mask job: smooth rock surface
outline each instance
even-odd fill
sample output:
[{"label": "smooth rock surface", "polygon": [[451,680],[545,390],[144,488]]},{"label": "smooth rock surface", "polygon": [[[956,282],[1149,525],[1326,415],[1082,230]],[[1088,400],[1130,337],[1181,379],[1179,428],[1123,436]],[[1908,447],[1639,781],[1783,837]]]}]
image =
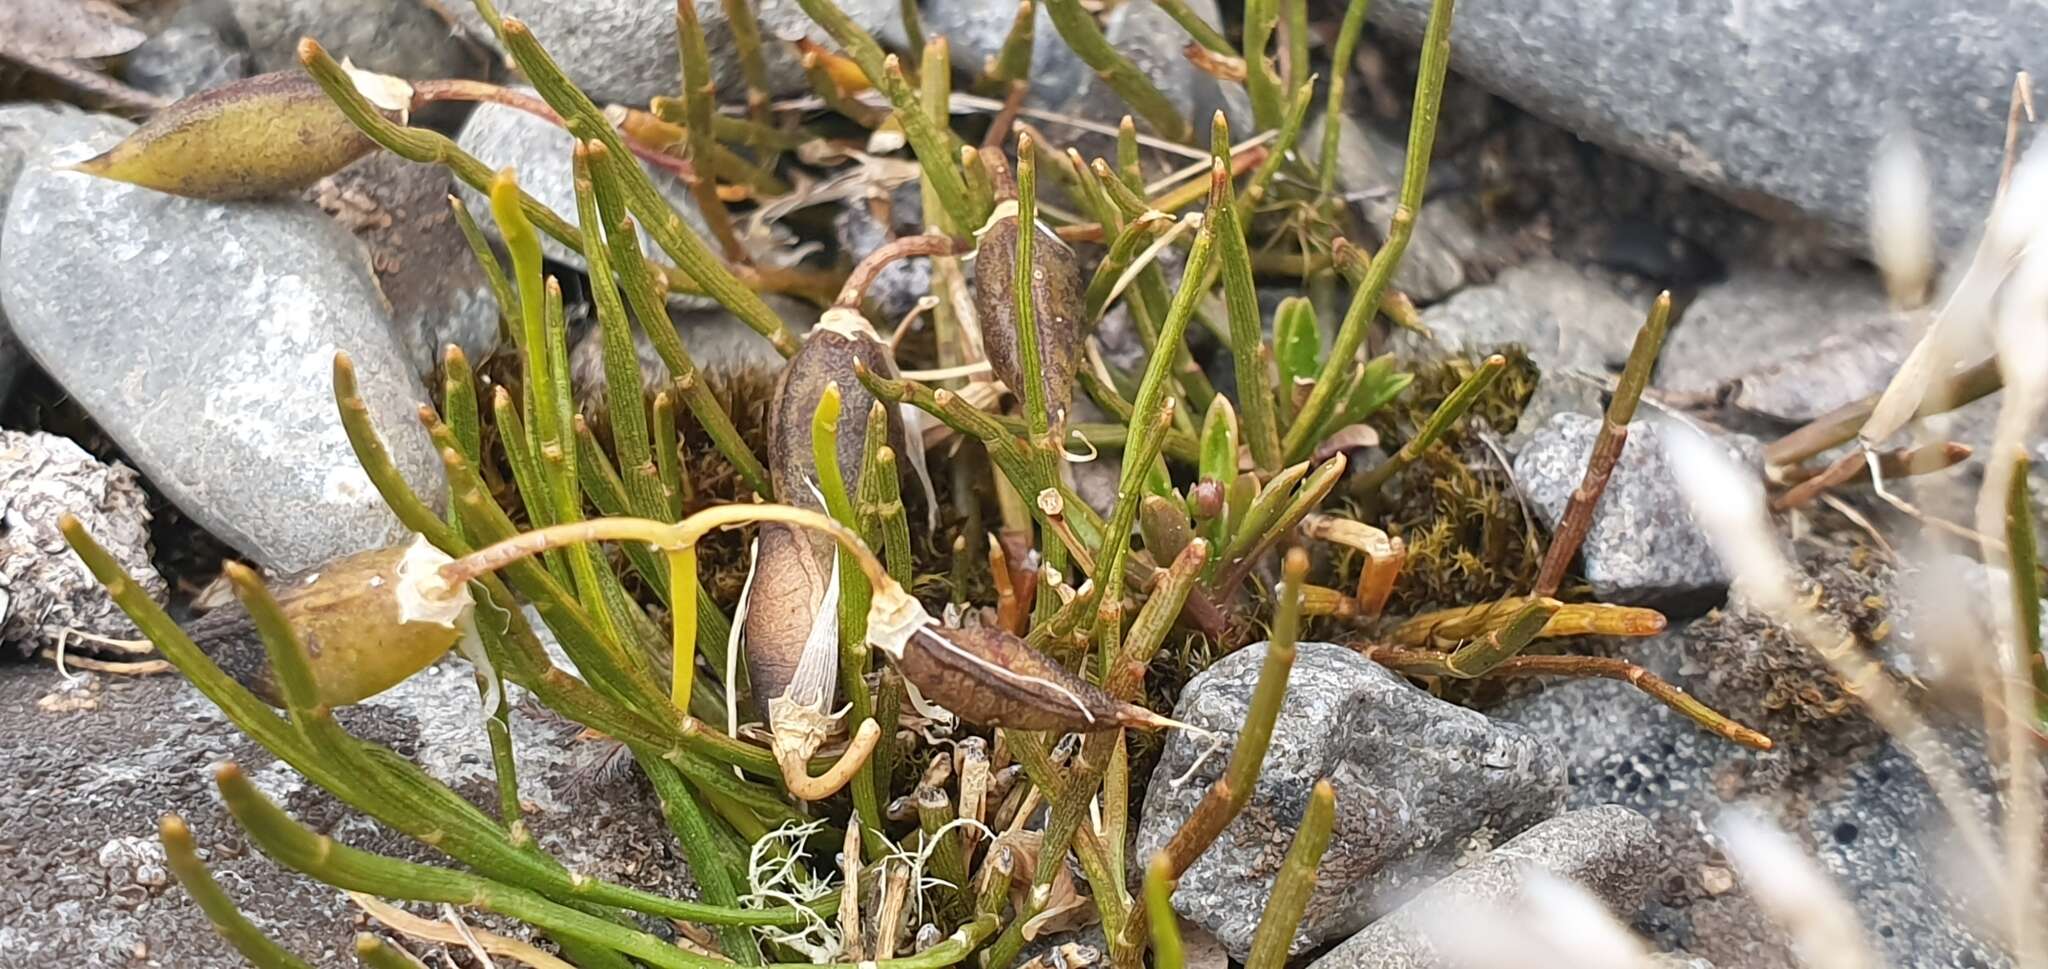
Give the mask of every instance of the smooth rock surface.
[{"label": "smooth rock surface", "polygon": [[[518,109],[492,103],[479,104],[459,134],[458,145],[493,170],[513,169],[521,189],[573,224],[577,221],[573,163],[574,137],[564,129]],[[710,240],[709,231],[687,186],[670,174],[648,168],[652,180],[665,199],[683,216],[686,224],[702,238]],[[465,184],[459,186],[460,195],[480,227],[496,239],[498,232],[488,198]],[[541,238],[544,255],[579,270],[586,268],[582,255],[543,233]],[[661,259],[667,260],[643,228],[641,232],[642,251]]]},{"label": "smooth rock surface", "polygon": [[151,563],[148,501],[132,468],[101,463],[69,439],[53,435],[0,429],[0,642],[24,655],[64,639],[75,651],[92,652],[92,643],[68,640],[68,630],[116,638],[134,637],[135,629],[67,543],[57,525],[62,515],[73,515],[149,597],[161,603],[167,586]]},{"label": "smooth rock surface", "polygon": [[[99,133],[112,133],[116,139],[130,128],[129,123],[106,115],[84,113],[67,105],[36,102],[0,104],[0,224],[4,224],[4,215],[16,181],[28,157],[43,145],[78,140]],[[9,325],[4,303],[0,303],[0,404],[5,402],[21,369],[28,361]]]},{"label": "smooth rock surface", "polygon": [[100,424],[152,483],[200,524],[267,568],[290,572],[397,539],[404,531],[374,490],[343,433],[332,397],[331,371],[336,351],[351,354],[373,420],[414,488],[436,499],[443,491],[438,463],[413,411],[427,397],[392,332],[389,317],[356,241],[335,222],[303,202],[207,204],[61,169],[118,141],[117,132],[107,131],[32,158],[17,181],[0,244],[0,299],[19,339],[42,367]]},{"label": "smooth rock surface", "polygon": [[[1458,7],[1452,39],[1452,67],[1513,102],[1581,136],[1673,171],[1765,213],[1802,213],[1830,224],[1842,242],[1862,246],[1874,147],[1896,114],[1918,131],[1935,183],[1936,217],[1947,243],[1957,243],[1982,220],[1998,178],[2009,96],[2017,70],[2043,71],[2039,7],[2002,0],[1958,0],[1935,7],[1912,4],[1845,5],[1828,0],[1697,4],[1590,0],[1534,4],[1472,3]],[[1373,20],[1411,41],[1422,36],[1428,0],[1391,0],[1372,8]]]},{"label": "smooth rock surface", "polygon": [[[1338,819],[1295,945],[1296,952],[1353,933],[1450,869],[1461,855],[1514,835],[1557,812],[1565,791],[1558,752],[1519,729],[1436,699],[1342,645],[1302,643],[1262,770],[1245,809],[1185,875],[1173,900],[1177,911],[1215,934],[1234,958],[1243,959],[1313,784],[1327,777],[1336,788]],[[1265,656],[1265,644],[1252,645],[1221,659],[1187,685],[1173,716],[1226,738],[1225,748],[1208,757],[1185,783],[1173,784],[1208,744],[1177,732],[1169,738],[1146,795],[1134,857],[1146,857],[1164,845],[1227,764]]]},{"label": "smooth rock surface", "polygon": [[164,26],[127,56],[121,74],[132,86],[174,100],[256,73],[253,60],[243,45],[241,32],[224,0],[191,0],[179,8]]},{"label": "smooth rock surface", "polygon": [[368,155],[310,189],[307,197],[355,233],[367,247],[379,287],[391,306],[394,331],[422,378],[434,372],[444,346],[459,346],[474,365],[499,343],[499,309],[488,283],[447,202],[455,181],[445,168],[412,162],[381,150]]},{"label": "smooth rock surface", "polygon": [[[236,21],[240,25],[260,71],[300,70],[296,49],[301,37],[314,37],[337,61],[347,57],[359,68],[413,80],[483,76],[488,65],[480,50],[465,41],[432,5],[415,0],[227,0]],[[468,8],[468,2],[443,4],[447,8]]]},{"label": "smooth rock surface", "polygon": [[[1627,442],[1599,503],[1580,553],[1582,575],[1591,582],[1596,597],[1607,602],[1675,606],[1714,596],[1729,583],[1729,576],[1684,503],[1662,445],[1663,425],[1640,419],[1630,425]],[[1568,413],[1555,415],[1532,436],[1513,462],[1514,479],[1547,529],[1556,530],[1574,490],[1580,485],[1602,422],[1600,418]],[[1757,449],[1753,439],[1741,438],[1747,451]],[[1741,460],[1740,448],[1730,451]]]},{"label": "smooth rock surface", "polygon": [[1659,847],[1654,829],[1645,817],[1619,806],[1597,806],[1569,812],[1538,824],[1428,888],[1411,901],[1340,944],[1311,964],[1311,969],[1455,969],[1459,965],[1442,955],[1439,932],[1448,924],[1466,922],[1480,909],[1513,901],[1534,869],[1579,883],[1624,919],[1639,905],[1650,886],[1650,867]]},{"label": "smooth rock surface", "polygon": [[[601,106],[611,101],[644,107],[652,96],[675,94],[679,88],[678,34],[673,4],[622,0],[508,0],[496,4],[501,15],[521,19],[572,81]],[[803,12],[796,0],[756,0],[753,7],[760,29],[771,93],[782,97],[809,90],[792,41],[803,37],[836,51],[839,46]],[[723,100],[739,103],[745,91],[740,58],[726,19],[723,0],[695,0],[698,17],[705,30],[714,81]],[[838,8],[890,49],[902,47],[898,0],[835,0]],[[500,45],[471,3],[450,4],[465,33],[495,50]]]},{"label": "smooth rock surface", "polygon": [[1749,413],[1789,423],[1803,423],[1850,402],[1882,391],[1906,353],[1920,325],[1890,309],[1878,279],[1868,274],[1840,273],[1817,276],[1765,270],[1740,270],[1728,281],[1703,288],[1670,332],[1653,385],[1670,394],[1711,397],[1725,394],[1733,405]]}]

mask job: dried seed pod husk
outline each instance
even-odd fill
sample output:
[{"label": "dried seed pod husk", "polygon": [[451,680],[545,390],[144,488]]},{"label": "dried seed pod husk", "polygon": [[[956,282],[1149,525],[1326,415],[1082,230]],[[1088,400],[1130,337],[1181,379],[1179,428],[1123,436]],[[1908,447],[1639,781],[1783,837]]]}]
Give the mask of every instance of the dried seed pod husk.
[{"label": "dried seed pod husk", "polygon": [[[78,171],[186,197],[218,201],[292,195],[373,150],[376,145],[356,127],[310,77],[297,70],[256,75],[186,97],[159,112],[109,150],[74,167]],[[357,72],[358,84],[395,119],[401,119],[409,89],[397,79]]]},{"label": "dried seed pod husk", "polygon": [[[812,421],[827,386],[836,386],[841,396],[835,453],[849,494],[858,494],[866,441],[867,418],[876,399],[854,376],[855,362],[891,378],[897,373],[889,353],[857,311],[842,308],[827,311],[779,377],[770,414],[769,471],[778,502],[824,512],[814,458]],[[774,702],[788,693],[815,628],[830,623],[836,650],[836,604],[828,610],[824,601],[837,554],[835,542],[823,534],[779,524],[763,525],[743,624],[746,656],[757,712],[773,724]],[[902,424],[891,409],[890,444],[902,449]],[[800,698],[817,707],[829,706],[833,693],[828,687],[821,697]]]},{"label": "dried seed pod husk", "polygon": [[[408,602],[400,591],[409,587],[403,565],[415,546],[407,544],[353,554],[308,571],[273,579],[268,584],[286,619],[301,640],[311,663],[319,702],[330,707],[355,703],[387,690],[442,657],[465,633],[453,616],[420,616],[416,602]],[[271,705],[283,706],[283,698],[256,627],[239,602],[231,602],[200,617],[186,629],[190,636],[223,670]]]},{"label": "dried seed pod husk", "polygon": [[891,654],[903,674],[928,699],[946,708],[964,721],[978,726],[1068,732],[1091,732],[1124,727],[1153,730],[1178,724],[1146,709],[1113,698],[1006,631],[991,627],[948,629],[927,625],[906,640],[899,655]]},{"label": "dried seed pod husk", "polygon": [[[1032,301],[1045,403],[1055,428],[1061,425],[1071,406],[1081,345],[1081,329],[1085,303],[1078,259],[1071,247],[1043,224],[1034,224],[1031,271]],[[995,374],[1020,397],[1026,392],[1015,296],[1018,231],[1017,204],[1012,200],[1000,203],[981,232],[974,262],[976,312],[982,331],[984,351]]]}]

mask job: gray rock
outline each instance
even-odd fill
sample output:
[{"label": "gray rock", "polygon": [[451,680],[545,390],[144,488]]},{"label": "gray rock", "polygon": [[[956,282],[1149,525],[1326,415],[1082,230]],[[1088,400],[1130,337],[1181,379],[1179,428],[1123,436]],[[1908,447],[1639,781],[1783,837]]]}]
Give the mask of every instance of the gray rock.
[{"label": "gray rock", "polygon": [[413,486],[437,501],[443,490],[435,455],[413,412],[426,396],[391,332],[389,317],[356,241],[334,221],[304,203],[206,203],[62,170],[119,140],[108,131],[31,158],[16,184],[0,246],[0,297],[18,338],[50,376],[86,409],[155,485],[199,523],[259,563],[278,571],[296,571],[356,550],[387,544],[403,533],[356,460],[337,418],[330,375],[336,351],[352,355],[372,418]]},{"label": "gray rock", "polygon": [[[1009,0],[924,0],[921,20],[927,36],[946,36],[954,69],[979,77],[988,61],[998,55],[1016,19],[1018,4]],[[1038,104],[1057,105],[1069,101],[1088,81],[1093,72],[1062,40],[1044,4],[1036,4],[1033,53],[1030,70],[1030,98]]]},{"label": "gray rock", "polygon": [[[480,104],[459,133],[458,145],[495,170],[512,167],[523,190],[573,224],[577,221],[573,165],[574,137],[560,127],[518,109],[492,103]],[[710,235],[688,187],[668,173],[648,169],[656,187],[699,236],[708,240]],[[487,197],[463,183],[459,192],[481,228],[497,239],[498,232]],[[586,267],[581,254],[542,234],[543,253],[549,258],[580,270]],[[644,229],[640,232],[643,252],[666,259]]]},{"label": "gray rock", "polygon": [[[1774,214],[1796,211],[1831,224],[1841,240],[1861,246],[1867,207],[1870,159],[1894,111],[1918,130],[1935,183],[1936,217],[1947,243],[1959,242],[1981,219],[1997,182],[2009,94],[2016,69],[2040,70],[2037,7],[2000,0],[1960,0],[1935,10],[1908,4],[1847,6],[1823,0],[1796,0],[1767,4],[1641,4],[1607,0],[1536,5],[1470,4],[1456,11],[1452,67],[1533,112],[1589,139],[1692,179],[1750,207]],[[1426,0],[1398,0],[1373,6],[1374,19],[1405,38],[1419,38],[1430,6]]]},{"label": "gray rock", "polygon": [[133,86],[173,100],[256,73],[252,57],[242,46],[240,30],[223,0],[197,0],[181,6],[164,27],[127,56],[122,75]]},{"label": "gray rock", "polygon": [[[1112,9],[1103,24],[1103,32],[1112,47],[1127,57],[1201,133],[1214,112],[1227,107],[1216,79],[1194,67],[1181,52],[1188,36],[1178,23],[1150,0],[1128,0]],[[1143,132],[1150,127],[1107,82],[1091,71],[1077,92],[1060,108],[1066,113],[1112,123],[1125,114],[1133,114]],[[1113,143],[1095,135],[1076,139],[1087,156],[1113,157]],[[1187,6],[1213,24],[1221,22],[1214,0],[1193,0]],[[1066,45],[1056,30],[1038,35],[1037,45]],[[1232,117],[1233,131],[1250,130],[1249,117]]]},{"label": "gray rock", "polygon": [[[53,435],[0,429],[0,643],[14,644],[23,656],[63,641],[72,646],[69,630],[124,639],[138,633],[71,549],[57,527],[61,516],[72,514],[153,600],[163,601],[167,585],[151,564],[148,501],[132,468],[100,463],[71,440]],[[90,652],[93,644],[77,639],[73,649]]]},{"label": "gray rock", "polygon": [[[1684,504],[1662,445],[1663,425],[1641,420],[1631,423],[1629,438],[1599,503],[1581,551],[1582,574],[1592,583],[1595,596],[1604,601],[1637,604],[1679,605],[1716,594],[1728,584],[1730,578]],[[1564,412],[1553,417],[1534,434],[1516,458],[1513,469],[1515,481],[1547,528],[1555,529],[1583,475],[1602,422],[1600,418]],[[1743,445],[1729,450],[1738,457],[1759,447],[1753,439],[1739,438]]]},{"label": "gray rock", "polygon": [[[296,50],[300,38],[310,36],[322,44],[337,60],[346,57],[361,69],[417,80],[438,78],[483,76],[488,64],[479,50],[464,40],[434,7],[419,0],[227,0],[260,71],[300,70]],[[450,3],[447,7],[468,7],[467,3]]]},{"label": "gray rock", "polygon": [[[1555,813],[1564,795],[1564,779],[1557,752],[1522,731],[1434,698],[1344,646],[1305,642],[1300,647],[1263,770],[1244,810],[1185,875],[1173,900],[1179,913],[1214,933],[1234,958],[1244,958],[1277,872],[1315,782],[1327,778],[1336,786],[1338,811],[1335,829],[1294,948],[1298,951],[1353,933],[1450,869],[1461,854],[1509,837]],[[1187,685],[1174,716],[1229,740],[1183,783],[1173,783],[1203,751],[1207,743],[1179,733],[1170,736],[1147,792],[1134,857],[1144,857],[1163,846],[1226,766],[1267,650],[1259,643],[1225,657]]]},{"label": "gray rock", "polygon": [[455,182],[445,167],[410,162],[394,154],[380,151],[366,156],[310,189],[307,197],[357,234],[367,247],[379,287],[391,306],[394,331],[421,377],[429,376],[438,364],[441,350],[450,344],[460,347],[474,364],[499,345],[499,307],[447,201]]},{"label": "gray rock", "polygon": [[[45,144],[78,140],[101,132],[124,133],[129,127],[126,122],[104,115],[84,113],[65,105],[26,102],[0,105],[0,221],[4,221],[8,200],[28,156]],[[28,362],[9,326],[4,305],[0,305],[0,403],[4,403],[22,366]]]},{"label": "gray rock", "polygon": [[[655,95],[674,95],[679,89],[678,37],[673,4],[628,0],[511,0],[496,4],[501,15],[521,19],[572,81],[601,105],[612,102],[644,106]],[[792,41],[804,37],[836,51],[838,45],[804,13],[796,0],[758,0],[752,5],[760,27],[771,93],[779,96],[808,91],[808,85]],[[745,93],[740,57],[727,24],[723,0],[696,0],[697,15],[705,30],[714,80],[723,99],[738,102]],[[836,0],[838,8],[887,46],[902,47],[898,0]],[[466,34],[494,49],[499,48],[496,38],[469,2],[450,5]]]},{"label": "gray rock", "polygon": [[1623,807],[1604,806],[1572,811],[1540,823],[1420,893],[1415,899],[1343,942],[1310,965],[1312,969],[1454,969],[1455,964],[1443,955],[1436,940],[1445,925],[1467,921],[1475,908],[1508,903],[1520,894],[1531,870],[1541,870],[1580,884],[1624,918],[1640,904],[1650,885],[1650,865],[1660,846],[1649,820]]},{"label": "gray rock", "polygon": [[[1483,261],[1487,242],[1461,209],[1449,200],[1426,200],[1416,221],[1412,235],[1391,285],[1421,303],[1433,303],[1449,296],[1466,285],[1473,266]],[[1405,145],[1346,115],[1340,115],[1337,181],[1342,191],[1361,207],[1368,220],[1383,239],[1397,206],[1398,191],[1405,160]],[[1317,117],[1300,144],[1320,147],[1325,119]]]},{"label": "gray rock", "polygon": [[[671,311],[671,319],[698,369],[705,374],[719,374],[745,370],[779,371],[784,359],[771,343],[733,315],[715,306],[700,310]],[[590,403],[604,398],[609,389],[604,365],[601,329],[593,322],[571,351],[571,381],[579,399]],[[668,370],[643,330],[636,327],[633,333],[643,379],[642,390],[649,395],[669,384]],[[770,295],[763,300],[780,315],[795,335],[802,337],[816,320],[816,309],[793,299]]]},{"label": "gray rock", "polygon": [[[878,220],[867,199],[856,198],[845,201],[834,216],[833,227],[840,251],[848,261],[856,264],[894,238],[923,232],[922,192],[919,182],[905,182],[888,195],[888,223]],[[930,259],[923,257],[899,260],[884,268],[867,287],[866,300],[886,330],[913,310],[918,300],[932,291]]]},{"label": "gray rock", "polygon": [[1734,405],[1748,412],[1786,422],[1805,423],[1842,405],[1881,391],[1900,363],[1917,327],[1905,316],[1890,310],[1878,280],[1866,274],[1840,273],[1817,276],[1764,270],[1743,270],[1727,281],[1702,289],[1668,336],[1654,384],[1662,391],[1680,396],[1727,396]]},{"label": "gray rock", "polygon": [[1397,352],[1428,357],[1443,353],[1481,354],[1514,344],[1523,348],[1540,371],[1537,387],[1507,443],[1511,451],[1521,451],[1533,433],[1556,413],[1596,414],[1602,410],[1600,378],[1621,368],[1648,309],[1633,307],[1613,286],[1562,262],[1542,259],[1509,269],[1488,284],[1466,288],[1447,300],[1422,310],[1421,319],[1435,340],[1434,344],[1407,330],[1396,330],[1389,346]]}]

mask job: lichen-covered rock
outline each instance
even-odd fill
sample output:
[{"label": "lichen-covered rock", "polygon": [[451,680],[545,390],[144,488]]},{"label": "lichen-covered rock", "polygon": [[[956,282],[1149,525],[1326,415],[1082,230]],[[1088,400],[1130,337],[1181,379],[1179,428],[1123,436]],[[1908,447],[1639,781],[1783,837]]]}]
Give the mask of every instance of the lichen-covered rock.
[{"label": "lichen-covered rock", "polygon": [[[0,641],[26,655],[41,647],[55,645],[69,630],[116,638],[131,638],[138,633],[67,544],[57,526],[62,515],[73,515],[152,599],[162,602],[168,589],[150,561],[148,500],[131,468],[101,463],[69,439],[0,429]],[[91,642],[70,639],[73,649],[92,651]]]},{"label": "lichen-covered rock", "polygon": [[65,169],[118,141],[120,130],[105,130],[32,157],[17,181],[0,241],[0,300],[19,340],[42,368],[99,423],[152,483],[200,524],[260,564],[281,572],[302,570],[350,552],[393,543],[403,532],[362,469],[341,427],[332,392],[331,370],[337,350],[352,355],[370,415],[411,484],[434,501],[444,492],[439,464],[414,412],[428,397],[391,331],[389,316],[356,239],[315,207],[295,202],[215,203],[186,199]]},{"label": "lichen-covered rock", "polygon": [[[1580,554],[1583,574],[1600,600],[1619,603],[1687,607],[1709,601],[1728,585],[1730,578],[1682,499],[1662,444],[1663,427],[1640,419],[1631,424],[1626,445],[1598,504]],[[1602,422],[1599,418],[1571,412],[1553,416],[1524,446],[1514,463],[1514,479],[1545,526],[1555,530],[1583,475]],[[1735,459],[1756,463],[1758,447],[1754,440],[1737,436],[1729,450]]]},{"label": "lichen-covered rock", "polygon": [[[1336,788],[1336,824],[1295,945],[1296,952],[1354,932],[1453,868],[1460,855],[1516,834],[1559,810],[1566,782],[1558,752],[1525,731],[1435,698],[1343,646],[1305,642],[1300,647],[1259,780],[1244,810],[1184,876],[1172,901],[1180,913],[1214,933],[1235,958],[1244,958],[1279,867],[1316,781],[1327,778]],[[1258,643],[1225,657],[1189,683],[1175,709],[1175,718],[1223,736],[1225,748],[1203,761],[1185,783],[1174,783],[1207,748],[1207,740],[1180,733],[1170,735],[1146,795],[1135,857],[1145,858],[1165,844],[1227,764],[1267,651]]]},{"label": "lichen-covered rock", "polygon": [[381,150],[365,157],[308,190],[307,197],[353,231],[366,244],[379,287],[390,304],[394,331],[419,374],[426,378],[439,366],[441,349],[451,344],[460,347],[474,364],[499,344],[499,307],[448,203],[455,182],[445,167],[414,163]]},{"label": "lichen-covered rock", "polygon": [[1457,965],[1445,956],[1440,934],[1446,927],[1469,922],[1474,912],[1490,905],[1506,905],[1520,894],[1532,871],[1540,870],[1583,886],[1625,920],[1641,902],[1650,885],[1650,864],[1660,847],[1650,821],[1621,806],[1601,806],[1572,811],[1536,825],[1420,893],[1417,897],[1343,942],[1311,964],[1311,969],[1453,969]]},{"label": "lichen-covered rock", "polygon": [[[673,3],[649,3],[642,0],[502,0],[496,5],[502,16],[521,19],[569,77],[600,105],[611,102],[644,106],[656,95],[674,95],[679,86],[678,31]],[[751,4],[759,24],[771,93],[780,96],[809,90],[793,41],[803,37],[835,51],[839,46],[805,14],[796,0],[756,0]],[[705,30],[714,83],[725,100],[740,102],[745,92],[740,55],[725,14],[725,0],[696,0],[696,13]],[[898,0],[835,0],[837,7],[886,46],[902,48]],[[497,39],[470,2],[450,5],[467,35],[495,49]]]}]

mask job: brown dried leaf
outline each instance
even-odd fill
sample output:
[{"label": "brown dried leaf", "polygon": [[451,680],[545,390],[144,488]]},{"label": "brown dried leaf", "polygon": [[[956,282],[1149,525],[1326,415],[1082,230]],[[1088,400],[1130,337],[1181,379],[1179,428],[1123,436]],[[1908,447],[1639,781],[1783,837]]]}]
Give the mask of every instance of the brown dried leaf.
[{"label": "brown dried leaf", "polygon": [[[246,199],[295,193],[371,151],[376,145],[358,130],[307,75],[294,71],[254,76],[184,98],[160,112],[109,151],[75,166],[76,170],[177,195],[212,200]],[[387,104],[397,91],[383,82],[365,85],[360,74],[357,81]]]},{"label": "brown dried leaf", "polygon": [[972,725],[1067,732],[1090,732],[1122,727],[1156,729],[1175,724],[1149,710],[1115,699],[1031,647],[1014,634],[992,627],[949,629],[925,626],[908,638],[896,662],[906,678],[926,697]]},{"label": "brown dried leaf", "polygon": [[[1081,348],[1081,322],[1085,305],[1077,255],[1054,233],[1039,224],[1032,243],[1032,299],[1046,409],[1056,428],[1070,410]],[[1014,202],[1005,202],[981,233],[974,264],[976,315],[981,326],[984,351],[996,376],[1021,396],[1025,385],[1015,295],[1018,225]]]}]

